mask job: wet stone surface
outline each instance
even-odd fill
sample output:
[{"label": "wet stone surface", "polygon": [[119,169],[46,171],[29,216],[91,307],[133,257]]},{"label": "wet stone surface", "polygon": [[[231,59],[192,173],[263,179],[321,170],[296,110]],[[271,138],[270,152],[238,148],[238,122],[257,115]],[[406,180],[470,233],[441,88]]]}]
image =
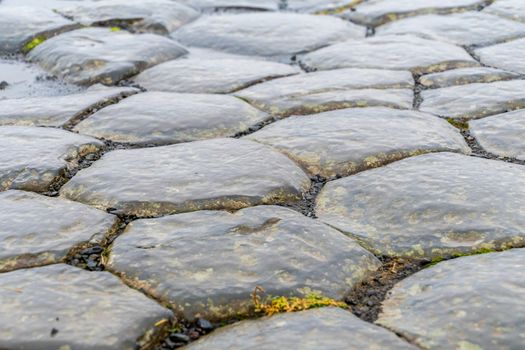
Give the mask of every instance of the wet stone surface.
[{"label": "wet stone surface", "polygon": [[498,69],[486,67],[475,67],[471,68],[467,68],[455,69],[442,72],[425,75],[419,78],[419,83],[425,87],[430,88],[438,88],[476,83],[487,83],[506,80],[519,79],[520,75],[516,73]]},{"label": "wet stone surface", "polygon": [[525,3],[520,0],[498,0],[489,6],[484,9],[484,12],[494,14],[514,20],[525,22]]},{"label": "wet stone surface", "polygon": [[525,38],[496,45],[475,50],[475,54],[479,57],[480,61],[484,64],[495,67],[509,70],[521,74],[525,74],[525,61],[522,59],[525,54]]},{"label": "wet stone surface", "polygon": [[215,10],[242,9],[248,10],[267,11],[273,11],[279,9],[279,0],[177,0],[177,2],[188,5],[201,10],[205,12],[209,12]]}]

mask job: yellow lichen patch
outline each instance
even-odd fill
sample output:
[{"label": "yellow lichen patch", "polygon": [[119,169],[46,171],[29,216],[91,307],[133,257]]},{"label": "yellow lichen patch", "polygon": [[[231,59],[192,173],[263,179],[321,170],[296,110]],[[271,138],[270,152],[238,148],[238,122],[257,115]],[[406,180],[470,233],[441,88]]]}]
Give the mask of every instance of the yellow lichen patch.
[{"label": "yellow lichen patch", "polygon": [[351,9],[355,6],[363,2],[365,0],[354,0],[349,3],[345,5],[341,6],[331,9],[319,11],[315,14],[325,15],[338,14]]},{"label": "yellow lichen patch", "polygon": [[452,118],[447,118],[446,120],[452,125],[457,128],[461,130],[468,130],[469,128],[469,126],[468,121],[465,121]]},{"label": "yellow lichen patch", "polygon": [[27,53],[39,45],[43,43],[46,39],[46,38],[41,36],[37,36],[27,43],[26,43],[22,49],[23,53]]},{"label": "yellow lichen patch", "polygon": [[121,28],[116,26],[113,27],[112,28],[111,26],[110,31],[115,32],[121,31]]}]

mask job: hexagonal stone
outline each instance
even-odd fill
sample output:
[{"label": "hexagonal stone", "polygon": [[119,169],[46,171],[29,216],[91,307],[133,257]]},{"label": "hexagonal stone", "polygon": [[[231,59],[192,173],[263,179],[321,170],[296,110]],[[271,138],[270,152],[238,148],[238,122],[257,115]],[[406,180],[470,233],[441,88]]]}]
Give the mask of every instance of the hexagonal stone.
[{"label": "hexagonal stone", "polygon": [[0,190],[15,189],[43,192],[49,190],[50,186],[64,176],[67,170],[71,170],[77,167],[77,162],[80,157],[99,151],[104,144],[93,138],[58,129],[20,126],[1,126],[0,131]]},{"label": "hexagonal stone", "polygon": [[71,249],[87,243],[100,243],[106,234],[111,233],[117,218],[96,209],[77,203],[62,199],[48,197],[29,192],[11,190],[0,193],[0,272],[55,263],[63,261],[69,253]]},{"label": "hexagonal stone", "polygon": [[297,348],[305,350],[330,349],[335,350],[386,349],[398,350],[407,349],[417,349],[385,329],[361,320],[349,312],[341,309],[331,307],[315,309],[293,313],[286,313],[260,319],[243,321],[220,329],[188,346],[187,350],[194,350],[215,348],[226,349],[260,349]]},{"label": "hexagonal stone", "polygon": [[479,83],[448,87],[439,89],[428,90],[421,93],[423,100],[420,107],[420,110],[445,117],[457,119],[476,119],[521,108],[525,108],[525,95],[522,93],[525,88],[525,80],[513,80],[488,83]]},{"label": "hexagonal stone", "polygon": [[2,301],[0,308],[0,347],[7,349],[136,349],[138,343],[144,345],[151,342],[157,335],[159,328],[155,326],[156,322],[171,317],[172,313],[139,292],[129,288],[116,277],[107,272],[90,272],[62,264],[48,266],[0,274],[0,297]]},{"label": "hexagonal stone", "polygon": [[383,311],[377,322],[382,325],[409,339],[415,344],[427,349],[521,349],[525,341],[525,331],[524,324],[525,304],[523,293],[525,286],[525,249],[514,249],[504,252],[464,257],[440,263],[403,280],[394,287],[387,299],[383,304]]},{"label": "hexagonal stone", "polygon": [[356,242],[328,226],[289,209],[273,206],[264,206],[244,209],[233,214],[222,211],[202,211],[159,218],[136,221],[129,225],[124,234],[115,240],[107,264],[109,269],[117,273],[129,283],[146,291],[157,299],[172,306],[173,310],[189,320],[198,317],[219,320],[249,313],[253,306],[251,294],[256,286],[261,286],[269,295],[304,296],[313,291],[332,298],[342,299],[346,292],[380,266],[380,262]]},{"label": "hexagonal stone", "polygon": [[288,116],[292,114],[306,114],[317,113],[330,110],[353,107],[384,106],[396,108],[412,108],[414,80],[409,72],[397,71],[362,69],[342,69],[323,72],[316,72],[277,79],[252,86],[234,94],[247,101],[258,108],[278,116]]},{"label": "hexagonal stone", "polygon": [[62,96],[42,97],[31,97],[15,99],[0,100],[0,125],[20,125],[43,126],[51,126],[58,127],[70,121],[81,117],[88,111],[137,92],[137,89],[125,87],[107,87],[100,85],[95,85],[84,91],[72,94]]},{"label": "hexagonal stone", "polygon": [[270,56],[290,55],[314,50],[320,47],[351,38],[359,38],[365,36],[365,28],[334,17],[328,17],[289,13],[247,13],[243,14],[228,14],[202,17],[198,20],[185,26],[174,33],[173,37],[185,45],[209,48],[234,53],[247,55]]},{"label": "hexagonal stone", "polygon": [[488,83],[498,81],[516,79],[521,78],[518,74],[498,69],[486,67],[475,67],[471,68],[467,68],[455,69],[442,72],[425,75],[419,78],[419,83],[424,86],[430,88],[438,88],[476,83]]},{"label": "hexagonal stone", "polygon": [[175,145],[143,149],[119,150],[107,153],[90,167],[81,171],[61,189],[61,195],[71,199],[105,209],[112,208],[129,215],[150,216],[207,209],[238,209],[259,204],[283,203],[294,200],[300,199],[302,192],[309,188],[310,180],[298,166],[285,156],[267,147],[251,141],[234,139],[213,139]]},{"label": "hexagonal stone", "polygon": [[525,160],[525,109],[511,112],[473,121],[469,123],[470,130],[472,134],[483,148],[487,151],[496,155],[505,157],[516,158],[520,160]]},{"label": "hexagonal stone", "polygon": [[515,20],[525,22],[525,3],[520,0],[498,0],[493,3],[489,6],[484,9],[484,12],[495,14],[500,16],[509,18]]},{"label": "hexagonal stone", "polygon": [[525,244],[525,234],[523,230],[525,223],[525,166],[449,153],[434,153],[406,159],[392,164],[328,183],[317,199],[317,214],[321,220],[362,241],[364,245],[377,254],[418,259],[423,258],[433,259],[471,253],[484,249],[501,249]]},{"label": "hexagonal stone", "polygon": [[231,96],[204,94],[184,94],[165,92],[146,92],[128,98],[117,104],[105,108],[97,112],[77,125],[74,129],[80,133],[119,142],[142,144],[166,144],[193,141],[211,138],[232,136],[240,132],[248,130],[250,126],[257,124],[269,118],[267,114],[256,109],[240,99]]},{"label": "hexagonal stone", "polygon": [[279,9],[279,0],[177,0],[177,2],[200,9],[205,11],[225,9],[237,9],[260,10],[267,10],[267,11]]},{"label": "hexagonal stone", "polygon": [[480,65],[463,49],[451,44],[429,40],[410,35],[394,35],[368,38],[360,40],[352,40],[326,47],[302,57],[300,61],[306,68],[317,70],[328,70],[340,68],[367,68],[409,70],[418,74],[436,72],[458,68],[470,67]]},{"label": "hexagonal stone", "polygon": [[474,52],[479,58],[482,63],[499,68],[505,69],[522,74],[525,74],[525,63],[522,56],[525,54],[525,38],[509,42],[479,49]]},{"label": "hexagonal stone", "polygon": [[282,152],[298,163],[312,175],[321,175],[325,177],[345,176],[374,167],[380,166],[407,157],[423,153],[445,151],[470,153],[470,149],[458,131],[443,119],[419,112],[384,108],[359,108],[357,109],[346,109],[307,116],[295,116],[277,122],[247,137],[251,139],[271,146]]},{"label": "hexagonal stone", "polygon": [[18,52],[24,49],[24,46],[35,38],[44,39],[75,28],[79,26],[73,22],[66,19],[50,10],[43,9],[39,9],[32,7],[10,7],[0,6],[0,54],[4,55]]},{"label": "hexagonal stone", "polygon": [[154,34],[139,34],[135,35],[125,31],[113,31],[108,28],[85,28],[63,34],[47,40],[31,51],[28,56],[29,60],[37,63],[52,74],[67,81],[79,84],[93,84],[99,82],[106,84],[113,84],[121,80],[132,76],[151,66],[176,58],[187,53],[185,49],[170,39]]},{"label": "hexagonal stone", "polygon": [[[449,42],[455,44],[464,46],[479,45],[487,45],[516,38],[525,35],[525,23],[521,23],[490,14],[479,12],[468,12],[450,15],[429,15],[410,18],[390,23],[377,29],[377,35],[384,35],[412,34],[435,40]],[[492,30],[497,27],[499,30]],[[490,26],[486,25],[490,22]]]}]

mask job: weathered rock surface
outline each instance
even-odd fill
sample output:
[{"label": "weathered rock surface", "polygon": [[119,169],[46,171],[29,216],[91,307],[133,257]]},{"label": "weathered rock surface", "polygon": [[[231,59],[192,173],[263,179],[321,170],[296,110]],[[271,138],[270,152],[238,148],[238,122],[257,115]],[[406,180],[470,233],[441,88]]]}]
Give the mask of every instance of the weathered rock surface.
[{"label": "weathered rock surface", "polygon": [[253,307],[252,292],[256,286],[261,286],[270,295],[305,296],[313,291],[332,298],[342,299],[347,291],[381,265],[373,255],[362,248],[356,242],[330,227],[292,210],[273,206],[263,206],[244,209],[233,214],[221,211],[204,211],[136,221],[129,225],[125,233],[116,240],[112,247],[107,266],[131,284],[146,291],[157,299],[172,306],[178,313],[189,319],[197,317],[218,320],[245,314]]},{"label": "weathered rock surface", "polygon": [[217,137],[227,137],[246,130],[251,126],[268,119],[268,115],[256,109],[240,99],[231,96],[204,94],[184,94],[165,92],[146,92],[128,98],[117,104],[105,108],[97,112],[77,125],[74,129],[80,133],[118,142],[146,144],[166,144],[193,141]]},{"label": "weathered rock surface", "polygon": [[525,3],[520,0],[498,0],[493,3],[489,6],[484,9],[484,12],[495,14],[504,17],[511,18],[509,19],[525,22]]},{"label": "weathered rock surface", "polygon": [[406,159],[392,164],[328,183],[317,199],[317,214],[321,220],[361,241],[372,251],[380,255],[433,259],[471,253],[484,249],[502,249],[525,244],[525,234],[523,230],[525,223],[525,166],[448,153],[434,153]]},{"label": "weathered rock surface", "polygon": [[463,49],[452,44],[425,39],[410,35],[393,35],[376,37],[358,40],[352,40],[326,47],[302,57],[300,61],[306,68],[318,70],[328,70],[340,68],[366,68],[408,70],[418,74],[436,72],[452,69],[478,66],[477,62]]},{"label": "weathered rock surface", "polygon": [[66,200],[48,197],[29,192],[11,190],[0,193],[0,272],[62,262],[72,248],[82,243],[100,243],[106,234],[110,233],[116,221],[116,217],[84,205]]},{"label": "weathered rock surface", "polygon": [[130,77],[152,66],[178,57],[188,53],[185,49],[170,39],[154,34],[131,34],[123,30],[113,31],[108,28],[85,28],[63,34],[47,40],[31,51],[28,56],[29,60],[37,63],[52,74],[67,81],[79,84],[93,84],[99,82],[109,85]]},{"label": "weathered rock surface", "polygon": [[97,152],[104,144],[93,138],[58,129],[17,126],[1,126],[0,131],[0,190],[15,189],[43,192],[47,191],[52,184],[63,176],[66,171],[77,167],[77,162],[79,158],[88,154]]},{"label": "weathered rock surface", "polygon": [[286,0],[286,9],[288,10],[304,12],[311,13],[322,12],[331,10],[335,10],[339,8],[352,3],[352,0],[290,0]]},{"label": "weathered rock surface", "polygon": [[419,110],[449,118],[460,119],[476,119],[521,108],[525,108],[525,95],[522,93],[525,88],[525,80],[514,80],[512,81],[504,81],[489,83],[479,83],[448,87],[439,89],[428,90],[421,93],[423,100]]},{"label": "weathered rock surface", "polygon": [[206,11],[221,9],[238,9],[261,10],[271,11],[272,10],[278,10],[279,6],[278,5],[279,0],[177,0],[177,2],[184,4]]},{"label": "weathered rock surface", "polygon": [[119,349],[131,350],[137,348],[137,341],[146,342],[145,334],[156,333],[155,323],[172,315],[169,311],[137,291],[130,289],[116,277],[107,272],[90,272],[66,265],[60,264],[50,266],[21,270],[0,274],[0,298],[2,302],[0,316],[0,347],[7,349],[98,349],[102,350]]},{"label": "weathered rock surface", "polygon": [[228,14],[204,17],[185,26],[174,33],[173,37],[185,45],[210,48],[223,51],[247,55],[268,56],[275,56],[292,55],[298,53],[310,51],[329,44],[353,38],[362,38],[365,34],[365,28],[342,20],[338,18],[289,13],[266,13]]},{"label": "weathered rock surface", "polygon": [[412,340],[415,344],[427,349],[520,349],[525,342],[525,302],[523,296],[525,285],[525,249],[515,249],[506,252],[485,254],[460,258],[440,263],[432,267],[419,272],[396,285],[383,305],[383,312],[378,319],[378,323]]},{"label": "weathered rock surface", "polygon": [[525,52],[525,38],[509,42],[479,49],[474,52],[479,58],[482,63],[495,67],[505,69],[522,74],[525,74],[525,63],[523,59]]},{"label": "weathered rock surface", "polygon": [[207,209],[238,209],[259,204],[281,203],[299,199],[301,195],[310,185],[309,179],[299,167],[285,156],[267,147],[251,141],[232,139],[213,139],[203,141],[145,149],[119,150],[108,153],[89,168],[81,171],[60,190],[62,196],[101,208],[114,208],[129,215],[150,216]]},{"label": "weathered rock surface", "polygon": [[411,156],[429,152],[450,151],[469,153],[470,150],[457,130],[444,120],[434,116],[414,111],[383,108],[360,108],[356,109],[345,109],[307,116],[295,116],[277,122],[247,137],[248,138],[271,146],[282,152],[298,163],[312,175],[320,174],[325,177],[344,176]]},{"label": "weathered rock surface", "polygon": [[413,87],[414,83],[411,73],[404,71],[397,71],[362,69],[342,69],[323,72],[316,72],[277,79],[253,86],[240,91],[235,94],[258,108],[278,116],[288,116],[292,114],[311,114],[330,110],[354,107],[360,107],[383,106],[397,108],[411,108],[413,100]]},{"label": "weathered rock surface", "polygon": [[484,67],[475,67],[471,68],[467,68],[455,69],[442,72],[425,75],[419,78],[419,82],[424,86],[430,88],[438,88],[476,83],[487,83],[506,80],[517,79],[520,77],[518,74],[499,69]]},{"label": "weathered rock surface", "polygon": [[392,333],[382,328],[363,321],[347,311],[335,308],[321,308],[294,313],[282,314],[257,320],[244,321],[218,330],[187,347],[192,350],[216,348],[225,349],[258,349],[297,348],[307,350],[328,349],[336,350],[387,349],[399,350],[416,348],[402,340]]},{"label": "weathered rock surface", "polygon": [[469,125],[471,133],[485,150],[496,155],[505,157],[516,158],[520,160],[525,160],[525,110],[519,110],[482,119],[471,121]]}]

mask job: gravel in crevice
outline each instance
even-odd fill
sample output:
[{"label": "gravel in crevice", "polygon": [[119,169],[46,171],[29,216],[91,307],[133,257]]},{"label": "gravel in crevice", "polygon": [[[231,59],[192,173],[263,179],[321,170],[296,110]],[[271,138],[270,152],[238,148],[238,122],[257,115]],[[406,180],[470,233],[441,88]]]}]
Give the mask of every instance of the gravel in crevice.
[{"label": "gravel in crevice", "polygon": [[517,164],[521,165],[525,165],[525,160],[519,160],[515,158],[506,157],[497,155],[486,151],[481,146],[477,141],[471,134],[469,130],[463,129],[461,133],[468,145],[472,150],[471,156],[482,158],[502,161],[504,162]]},{"label": "gravel in crevice", "polygon": [[316,176],[310,177],[311,185],[308,191],[302,194],[302,199],[299,201],[285,204],[283,206],[294,210],[300,213],[309,218],[316,219],[317,217],[315,211],[316,199],[321,191],[328,181],[334,180],[341,177],[334,177],[329,179],[319,175],[314,175]]},{"label": "gravel in crevice", "polygon": [[423,75],[421,74],[412,73],[413,78],[414,82],[413,95],[413,109],[418,111],[420,107],[423,100],[421,93],[425,88],[421,83],[420,85],[419,78]]}]

